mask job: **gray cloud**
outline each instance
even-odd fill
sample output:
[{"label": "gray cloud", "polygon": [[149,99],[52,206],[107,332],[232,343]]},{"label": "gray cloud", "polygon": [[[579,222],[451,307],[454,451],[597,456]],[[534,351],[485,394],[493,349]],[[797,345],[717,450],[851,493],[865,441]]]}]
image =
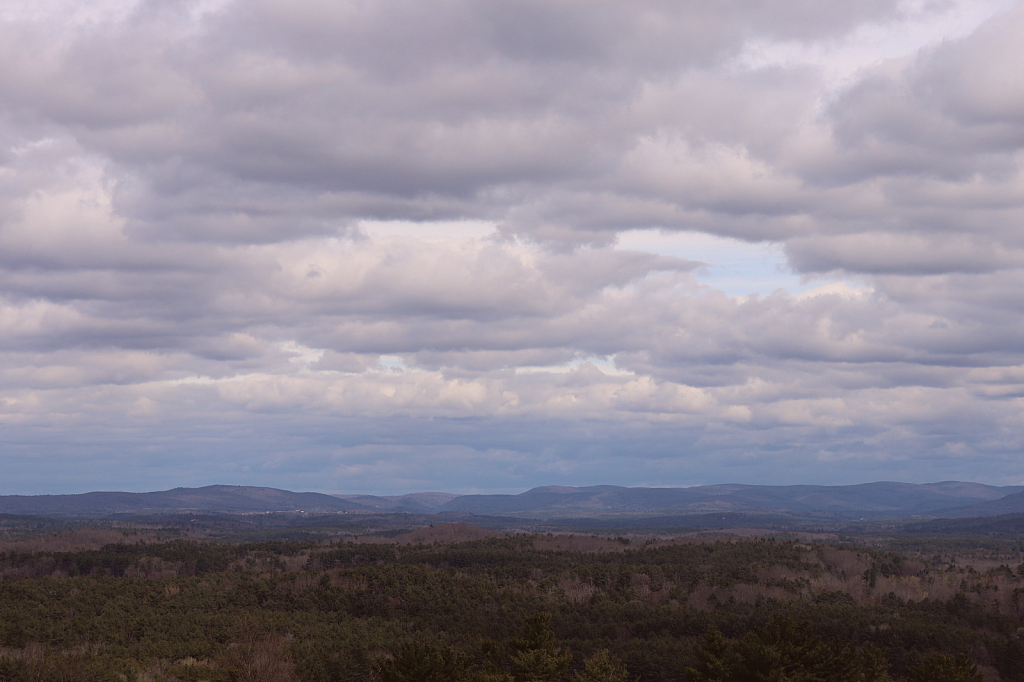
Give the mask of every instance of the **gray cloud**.
[{"label": "gray cloud", "polygon": [[[482,2],[280,3],[111,3],[90,11],[57,3],[0,15],[0,412],[10,492],[152,487],[225,481],[335,490],[510,489],[551,482],[691,483],[730,480],[842,482],[881,478],[969,478],[1018,483],[1012,457],[1021,444],[1022,231],[1020,8],[1012,9],[951,38],[931,25],[961,5],[868,3]],[[715,289],[715,264],[693,255],[615,248],[619,233],[632,228],[703,234],[776,244],[807,289],[735,297]],[[869,36],[902,33],[928,36],[886,53]],[[90,468],[78,478],[43,474]],[[475,473],[437,479],[443,468]]]}]

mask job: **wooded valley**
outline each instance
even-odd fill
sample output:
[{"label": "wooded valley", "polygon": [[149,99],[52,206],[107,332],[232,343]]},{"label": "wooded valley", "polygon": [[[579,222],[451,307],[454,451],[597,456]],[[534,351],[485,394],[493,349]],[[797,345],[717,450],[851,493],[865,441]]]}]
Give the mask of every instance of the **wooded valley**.
[{"label": "wooded valley", "polygon": [[539,534],[500,535],[461,524],[401,534],[295,541],[231,542],[190,539],[153,530],[83,529],[0,543],[0,682],[40,681],[333,682],[420,680],[643,680],[1024,680],[1024,569],[1021,544],[1012,538],[891,539],[883,544],[839,545],[795,539],[710,537],[675,539]]}]

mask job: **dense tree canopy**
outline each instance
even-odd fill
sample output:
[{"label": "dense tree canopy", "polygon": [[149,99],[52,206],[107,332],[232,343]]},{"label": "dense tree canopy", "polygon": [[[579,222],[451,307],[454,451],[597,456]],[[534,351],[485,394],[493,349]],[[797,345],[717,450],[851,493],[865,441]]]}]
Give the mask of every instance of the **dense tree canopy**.
[{"label": "dense tree canopy", "polygon": [[983,670],[1007,680],[1024,680],[1024,648],[1017,634],[1024,617],[1024,581],[1016,569],[1020,558],[913,551],[898,552],[767,539],[626,543],[596,537],[520,535],[451,544],[273,542],[269,543],[123,542],[81,552],[6,552],[0,556],[0,682],[57,681],[119,682],[144,678],[160,682],[325,682],[478,680],[482,682],[691,682],[976,681]]}]

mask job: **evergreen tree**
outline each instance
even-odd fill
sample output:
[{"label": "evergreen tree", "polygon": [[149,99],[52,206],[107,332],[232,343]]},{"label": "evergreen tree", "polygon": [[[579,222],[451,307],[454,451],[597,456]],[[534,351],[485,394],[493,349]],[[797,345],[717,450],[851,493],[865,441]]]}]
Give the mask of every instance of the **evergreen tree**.
[{"label": "evergreen tree", "polygon": [[377,670],[379,678],[382,682],[460,682],[466,678],[472,662],[469,657],[462,655],[447,647],[440,647],[427,643],[414,643],[405,643],[396,658],[379,661]]},{"label": "evergreen tree", "polygon": [[978,673],[976,664],[962,653],[955,656],[940,654],[936,654],[920,665],[911,667],[905,671],[907,682],[982,682],[982,676]]},{"label": "evergreen tree", "polygon": [[697,653],[697,663],[685,672],[695,682],[882,682],[888,679],[887,671],[888,663],[878,650],[870,649],[861,652],[823,640],[814,633],[809,622],[798,624],[786,617],[776,617],[768,626],[753,631],[731,645],[714,627],[709,629]]},{"label": "evergreen tree", "polygon": [[601,650],[591,658],[587,660],[583,671],[577,672],[574,676],[574,682],[632,682],[626,667],[606,650]]},{"label": "evergreen tree", "polygon": [[510,645],[515,652],[511,657],[511,666],[513,678],[517,682],[564,682],[568,677],[568,672],[572,657],[569,651],[558,646],[555,638],[549,627],[551,616],[546,613],[539,613],[527,619],[522,637],[511,640]]}]

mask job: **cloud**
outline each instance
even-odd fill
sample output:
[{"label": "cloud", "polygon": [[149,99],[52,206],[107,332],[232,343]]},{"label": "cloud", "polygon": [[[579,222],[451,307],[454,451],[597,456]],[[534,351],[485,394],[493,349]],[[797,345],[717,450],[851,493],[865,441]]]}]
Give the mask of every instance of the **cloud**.
[{"label": "cloud", "polygon": [[[56,1],[0,11],[0,415],[9,493],[249,482],[328,490],[509,489],[545,483],[848,482],[879,478],[967,478],[1019,483],[1010,454],[1020,450],[1022,265],[1020,6],[1001,3],[739,3],[483,2],[110,2],[83,6]],[[731,275],[743,297],[715,289],[721,250],[739,243],[781,254],[789,283],[773,292],[745,265]]]}]

